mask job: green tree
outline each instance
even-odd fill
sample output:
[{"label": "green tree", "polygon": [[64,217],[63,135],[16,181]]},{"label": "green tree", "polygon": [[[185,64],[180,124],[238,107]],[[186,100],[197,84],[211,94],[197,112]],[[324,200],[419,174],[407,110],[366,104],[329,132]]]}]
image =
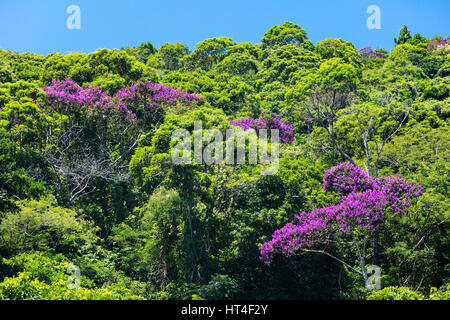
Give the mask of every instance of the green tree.
[{"label": "green tree", "polygon": [[411,38],[410,32],[406,25],[404,25],[400,31],[399,36],[398,38],[394,38],[394,42],[398,45],[407,43]]},{"label": "green tree", "polygon": [[95,228],[89,223],[78,218],[75,211],[56,206],[49,200],[45,200],[37,201],[33,200],[29,201],[24,201],[16,203],[20,210],[15,213],[11,213],[1,220],[0,224],[1,248],[4,253],[8,255],[24,252],[30,250],[55,250],[55,252],[70,252],[85,243],[95,240]]},{"label": "green tree", "polygon": [[227,53],[228,48],[233,46],[236,44],[231,38],[225,37],[215,38],[207,39],[197,44],[194,51],[186,58],[185,63],[185,68],[188,70],[195,70],[196,68],[200,68],[204,70],[209,70],[216,64],[223,60]]},{"label": "green tree", "polygon": [[170,70],[175,70],[180,69],[183,65],[183,59],[189,52],[188,47],[185,45],[180,43],[172,44],[167,43],[162,45],[159,51],[159,56],[163,63],[165,69]]},{"label": "green tree", "polygon": [[263,48],[273,48],[293,43],[303,44],[308,38],[305,30],[299,26],[291,22],[285,22],[281,25],[276,25],[270,28],[264,35],[263,39],[261,40],[263,44]]},{"label": "green tree", "polygon": [[357,67],[360,62],[359,54],[356,49],[352,43],[345,41],[341,39],[329,39],[331,38],[318,42],[315,47],[316,52],[324,59],[337,58],[342,58],[345,62],[353,64]]}]

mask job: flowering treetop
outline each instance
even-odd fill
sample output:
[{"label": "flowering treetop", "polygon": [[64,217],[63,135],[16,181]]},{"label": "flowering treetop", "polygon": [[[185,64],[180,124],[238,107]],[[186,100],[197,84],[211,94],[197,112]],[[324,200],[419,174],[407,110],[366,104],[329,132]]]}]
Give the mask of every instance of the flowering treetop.
[{"label": "flowering treetop", "polygon": [[138,82],[131,85],[130,88],[124,88],[118,91],[114,96],[117,100],[119,104],[125,105],[129,102],[136,100],[142,100],[147,101],[146,107],[154,107],[162,104],[167,105],[172,105],[179,102],[189,104],[191,104],[195,101],[201,100],[201,96],[197,94],[190,94],[184,90],[178,90],[168,86],[164,86],[158,83],[145,82]]},{"label": "flowering treetop", "polygon": [[445,39],[441,37],[437,37],[437,38],[427,44],[427,48],[425,48],[429,51],[432,51],[437,49],[437,48],[441,46],[445,46],[449,44],[450,42],[448,39]]},{"label": "flowering treetop", "polygon": [[50,86],[42,88],[47,94],[47,102],[54,108],[62,104],[74,107],[103,108],[108,107],[126,111],[125,112],[127,120],[137,120],[136,115],[136,110],[132,107],[137,103],[141,104],[147,108],[153,108],[165,105],[173,105],[178,103],[191,104],[195,101],[201,101],[201,95],[191,94],[183,90],[177,90],[168,86],[164,86],[158,83],[154,84],[150,82],[138,82],[127,88],[122,89],[112,96],[109,95],[97,87],[82,88],[74,81],[67,79],[53,81]]},{"label": "flowering treetop", "polygon": [[85,89],[81,87],[74,81],[67,79],[63,81],[59,80],[53,81],[51,86],[41,88],[46,92],[48,100],[53,108],[59,103],[69,104],[73,106],[89,105],[91,107],[103,106],[111,102],[111,97],[106,93],[97,87],[89,87]]},{"label": "flowering treetop", "polygon": [[383,55],[381,52],[374,50],[369,46],[362,48],[357,52],[364,58],[367,59],[374,58],[378,59],[383,57]]},{"label": "flowering treetop", "polygon": [[261,118],[254,119],[250,117],[230,121],[230,124],[237,127],[241,127],[245,130],[253,129],[257,132],[261,129],[279,129],[279,134],[280,141],[284,144],[290,143],[294,140],[295,136],[295,130],[292,124],[288,124],[281,121],[279,116],[272,113],[270,117],[264,117],[263,111],[261,114]]},{"label": "flowering treetop", "polygon": [[390,210],[394,213],[407,213],[407,209],[411,204],[411,198],[421,195],[424,190],[421,186],[409,183],[401,176],[382,177],[376,178],[368,176],[363,170],[349,163],[344,163],[325,171],[323,189],[327,191],[338,191],[342,196],[339,204],[318,209],[311,212],[295,215],[295,221],[287,224],[273,234],[272,239],[261,246],[260,259],[265,263],[269,263],[274,253],[279,252],[288,256],[292,255],[297,249],[305,249],[318,244],[326,244],[338,233],[348,233],[360,228],[376,229],[375,222],[381,219],[384,213]]}]

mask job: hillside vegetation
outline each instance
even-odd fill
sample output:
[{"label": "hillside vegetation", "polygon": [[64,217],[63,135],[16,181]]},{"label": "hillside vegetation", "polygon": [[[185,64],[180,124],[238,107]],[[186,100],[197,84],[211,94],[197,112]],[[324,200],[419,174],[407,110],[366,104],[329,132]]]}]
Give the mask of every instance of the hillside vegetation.
[{"label": "hillside vegetation", "polygon": [[[166,43],[158,49],[148,42],[136,48],[100,49],[95,52],[41,55],[0,50],[0,299],[448,299],[450,263],[449,186],[450,43],[439,35],[430,40],[403,27],[392,51],[357,47],[342,39],[329,38],[314,44],[301,26],[288,22],[270,28],[258,44],[238,43],[226,36],[200,41],[192,51],[182,43]],[[194,121],[201,121],[203,134],[209,129],[224,131],[233,127],[281,129],[278,169],[274,175],[261,175],[261,164],[172,164],[172,131],[183,128],[194,134]],[[370,287],[374,275],[380,286]]]}]

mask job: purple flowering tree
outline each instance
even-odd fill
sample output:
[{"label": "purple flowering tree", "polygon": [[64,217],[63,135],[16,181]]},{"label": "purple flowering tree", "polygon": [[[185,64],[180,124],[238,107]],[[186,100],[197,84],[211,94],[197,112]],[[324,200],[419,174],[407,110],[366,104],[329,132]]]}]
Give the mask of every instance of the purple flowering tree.
[{"label": "purple flowering tree", "polygon": [[164,86],[158,83],[144,82],[138,82],[133,84],[128,88],[124,88],[118,91],[114,96],[110,96],[97,87],[82,88],[72,80],[67,79],[63,81],[58,80],[53,82],[50,86],[42,88],[46,93],[47,98],[46,103],[58,112],[69,113],[76,110],[80,110],[91,115],[96,111],[108,112],[108,116],[117,115],[122,117],[122,120],[138,122],[142,122],[145,119],[159,119],[154,114],[163,115],[165,107],[181,104],[191,104],[202,99],[201,95],[190,94],[183,90],[177,90],[168,86]]},{"label": "purple flowering tree", "polygon": [[374,50],[369,46],[362,48],[357,52],[365,59],[372,59],[370,58],[378,59],[386,57],[384,56],[386,55],[377,50]]},{"label": "purple flowering tree", "polygon": [[143,125],[150,128],[160,123],[164,117],[167,108],[179,105],[180,104],[187,105],[191,105],[202,100],[202,96],[195,94],[190,94],[184,90],[178,90],[168,86],[164,86],[158,83],[145,82],[133,83],[129,88],[124,88],[120,90],[113,96],[113,100],[116,105],[132,112]]},{"label": "purple flowering tree", "polygon": [[240,127],[246,130],[254,129],[258,135],[260,129],[266,129],[268,130],[275,129],[279,130],[279,138],[281,143],[286,144],[292,143],[295,138],[295,130],[292,124],[288,124],[281,121],[280,117],[272,113],[271,113],[270,117],[264,117],[263,111],[260,118],[255,118],[248,117],[230,121],[230,125],[231,124],[236,127]]},{"label": "purple flowering tree", "polygon": [[[337,192],[342,196],[338,204],[294,216],[294,221],[275,231],[271,240],[264,243],[260,250],[260,259],[265,263],[269,263],[275,253],[280,253],[288,257],[301,251],[306,252],[313,252],[325,254],[338,261],[352,270],[362,275],[367,287],[368,279],[365,262],[367,233],[377,228],[376,222],[383,218],[383,214],[407,214],[412,199],[422,194],[423,189],[420,185],[411,184],[401,176],[381,177],[377,178],[371,177],[355,165],[345,162],[324,172],[323,190],[330,192]],[[331,254],[326,250],[332,245],[339,241],[341,235],[350,235],[353,240],[353,244],[360,261],[360,270],[358,270],[342,259]],[[362,239],[357,238],[362,234]]]},{"label": "purple flowering tree", "polygon": [[442,46],[446,46],[449,45],[450,42],[448,38],[446,39],[445,39],[441,37],[436,37],[435,39],[427,44],[427,51],[433,51]]},{"label": "purple flowering tree", "polygon": [[130,87],[122,89],[112,96],[95,87],[82,88],[74,81],[67,79],[63,81],[54,81],[50,86],[42,88],[46,95],[40,110],[58,119],[56,124],[48,124],[45,140],[47,142],[42,153],[57,177],[61,191],[67,193],[67,202],[71,203],[76,199],[93,191],[92,181],[98,179],[109,181],[113,179],[126,179],[126,167],[124,161],[130,154],[144,134],[148,134],[163,120],[166,109],[180,104],[185,105],[200,101],[202,97],[180,90],[148,82],[137,82]]}]

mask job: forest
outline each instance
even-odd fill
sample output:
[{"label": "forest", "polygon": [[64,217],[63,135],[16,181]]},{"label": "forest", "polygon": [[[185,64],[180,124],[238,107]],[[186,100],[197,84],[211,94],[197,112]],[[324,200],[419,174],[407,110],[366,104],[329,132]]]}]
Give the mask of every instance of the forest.
[{"label": "forest", "polygon": [[[296,300],[450,300],[449,141],[450,88],[450,37],[441,34],[429,39],[404,27],[393,40],[394,50],[359,48],[342,39],[327,38],[314,44],[303,27],[287,21],[262,32],[261,43],[237,42],[227,37],[208,38],[191,49],[181,43],[167,43],[157,48],[149,42],[119,49],[99,49],[91,53],[51,53],[46,56],[0,49],[0,300],[231,300],[235,299]],[[171,135],[178,129],[205,136],[209,129],[224,132],[232,128],[255,132],[271,128],[279,131],[277,170],[272,174],[261,174],[264,163],[172,163],[171,155],[176,145]],[[203,123],[197,131],[194,122]]]}]

